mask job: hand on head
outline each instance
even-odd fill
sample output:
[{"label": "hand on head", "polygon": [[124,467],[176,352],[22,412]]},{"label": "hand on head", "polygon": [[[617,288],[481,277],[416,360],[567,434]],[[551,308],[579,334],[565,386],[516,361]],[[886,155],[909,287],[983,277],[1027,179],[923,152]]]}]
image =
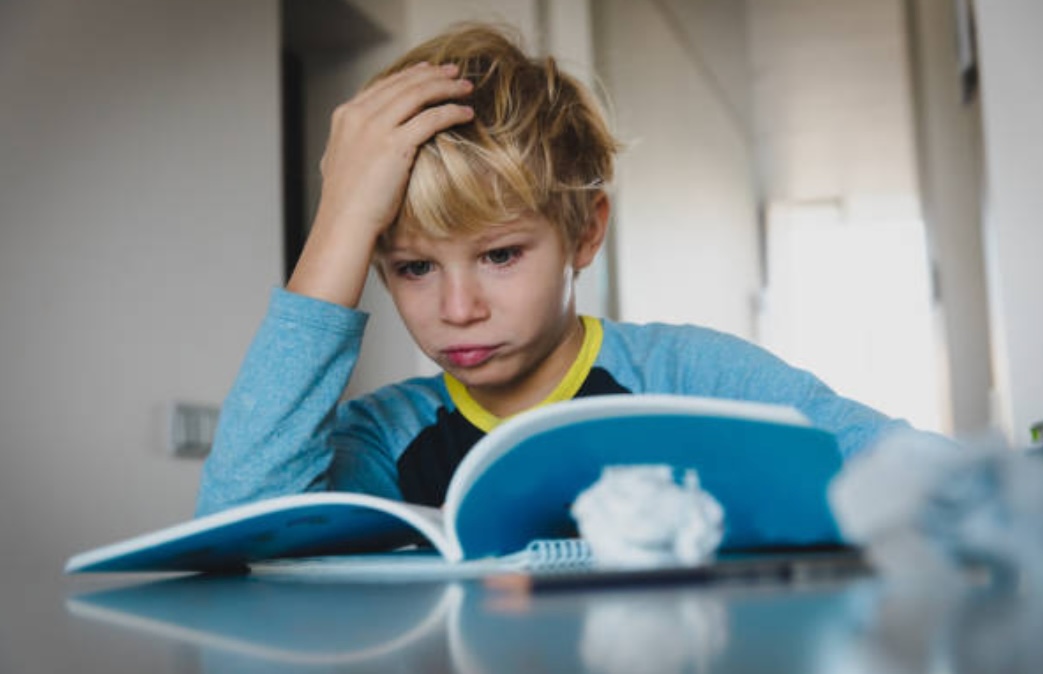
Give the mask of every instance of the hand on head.
[{"label": "hand on head", "polygon": [[469,94],[474,85],[458,76],[457,66],[421,63],[377,81],[333,112],[329,137],[322,163],[322,196],[311,234],[288,286],[290,290],[351,307],[356,306],[363,287],[375,241],[397,216],[419,146],[437,133],[473,118],[473,108],[455,101]]}]

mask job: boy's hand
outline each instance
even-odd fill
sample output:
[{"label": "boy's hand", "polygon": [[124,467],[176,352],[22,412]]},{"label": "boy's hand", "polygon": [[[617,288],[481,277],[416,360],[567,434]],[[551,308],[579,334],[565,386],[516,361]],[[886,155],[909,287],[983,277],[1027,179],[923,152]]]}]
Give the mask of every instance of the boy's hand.
[{"label": "boy's hand", "polygon": [[322,162],[322,195],[315,220],[300,259],[287,287],[291,291],[352,307],[356,307],[363,288],[377,237],[390,225],[398,214],[419,146],[440,131],[470,120],[474,114],[471,108],[451,101],[471,93],[470,81],[457,79],[457,66],[419,64],[378,81],[338,108],[333,114],[330,135]]}]

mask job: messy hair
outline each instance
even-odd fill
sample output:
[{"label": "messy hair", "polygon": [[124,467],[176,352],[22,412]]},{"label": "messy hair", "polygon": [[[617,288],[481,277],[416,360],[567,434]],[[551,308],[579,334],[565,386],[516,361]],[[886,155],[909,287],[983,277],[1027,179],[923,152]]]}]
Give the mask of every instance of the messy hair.
[{"label": "messy hair", "polygon": [[[599,103],[586,87],[560,69],[553,58],[532,59],[523,52],[520,40],[509,29],[474,23],[461,25],[412,49],[376,78],[385,77],[420,62],[459,65],[460,75],[475,84],[466,102],[476,111],[473,120],[436,134],[419,149],[396,227],[416,228],[426,235],[444,237],[453,233],[476,231],[488,224],[508,221],[527,213],[540,214],[560,229],[567,244],[574,244],[585,231],[597,191],[608,185],[613,176],[613,160],[619,146],[609,129]],[[385,248],[393,231],[383,236],[380,247]]]}]

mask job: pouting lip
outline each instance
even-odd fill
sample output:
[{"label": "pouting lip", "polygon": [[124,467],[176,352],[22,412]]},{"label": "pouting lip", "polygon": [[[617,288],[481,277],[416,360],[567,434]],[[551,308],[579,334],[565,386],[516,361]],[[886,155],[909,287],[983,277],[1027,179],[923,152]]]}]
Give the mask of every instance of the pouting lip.
[{"label": "pouting lip", "polygon": [[499,347],[499,345],[465,344],[459,344],[448,347],[441,350],[443,357],[455,366],[460,367],[474,367],[482,364],[491,358]]}]

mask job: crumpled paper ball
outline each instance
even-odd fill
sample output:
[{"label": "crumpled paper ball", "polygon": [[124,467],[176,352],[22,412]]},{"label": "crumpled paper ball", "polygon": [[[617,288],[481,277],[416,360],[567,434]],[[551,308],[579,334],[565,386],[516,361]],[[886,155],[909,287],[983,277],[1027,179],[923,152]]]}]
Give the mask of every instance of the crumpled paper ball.
[{"label": "crumpled paper ball", "polygon": [[598,566],[626,568],[700,564],[712,558],[723,537],[724,511],[718,501],[700,487],[696,470],[685,470],[679,481],[672,466],[664,465],[605,466],[600,478],[576,498],[571,511],[581,535],[589,544]]},{"label": "crumpled paper ball", "polygon": [[961,445],[940,436],[906,429],[888,435],[864,455],[854,458],[830,485],[829,498],[835,516],[845,537],[865,548],[873,565],[890,577],[956,579],[971,564],[990,569],[997,580],[1014,579],[1043,584],[1043,459],[995,443]]}]

